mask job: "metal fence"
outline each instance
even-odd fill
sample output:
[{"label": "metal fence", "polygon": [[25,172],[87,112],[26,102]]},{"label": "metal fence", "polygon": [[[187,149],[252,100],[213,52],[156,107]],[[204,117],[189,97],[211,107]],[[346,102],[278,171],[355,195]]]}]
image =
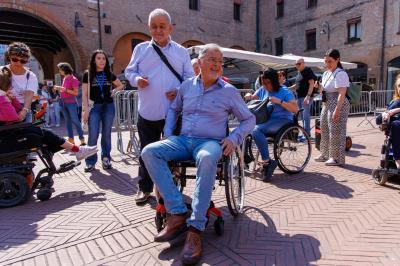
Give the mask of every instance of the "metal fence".
[{"label": "metal fence", "polygon": [[[116,93],[115,100],[116,114],[115,125],[117,132],[117,147],[120,152],[124,154],[128,153],[136,156],[140,156],[140,145],[137,133],[138,109],[138,91],[121,91]],[[368,114],[373,113],[375,117],[377,112],[383,111],[389,104],[393,96],[394,90],[386,90],[384,91],[362,91],[359,105],[351,105],[350,115],[365,115],[365,119],[361,121],[359,125],[366,122],[373,126],[373,123],[367,118]],[[315,99],[311,111],[311,116],[315,118],[320,116],[322,108],[322,101],[319,99]],[[125,150],[123,143],[123,132],[129,131],[129,141]],[[238,122],[233,116],[229,116],[229,126],[233,127],[237,126]],[[250,89],[239,89],[242,98],[248,93],[253,93],[254,91]]]}]

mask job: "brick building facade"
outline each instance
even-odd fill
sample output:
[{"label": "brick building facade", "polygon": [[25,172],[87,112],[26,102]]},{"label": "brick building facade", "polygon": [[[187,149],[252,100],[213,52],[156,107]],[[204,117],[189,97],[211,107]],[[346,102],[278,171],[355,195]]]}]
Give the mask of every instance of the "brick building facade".
[{"label": "brick building facade", "polygon": [[[147,21],[149,12],[158,6],[170,12],[174,25],[173,39],[186,46],[211,42],[215,42],[227,47],[232,47],[254,51],[258,49],[262,52],[275,54],[285,53],[321,57],[328,48],[337,48],[342,52],[342,60],[359,63],[361,68],[351,73],[353,79],[378,84],[386,84],[386,79],[390,81],[400,68],[399,48],[400,42],[400,24],[399,20],[400,0],[245,0],[222,0],[218,1],[206,0],[153,0],[149,1],[131,0],[100,0],[100,12],[102,47],[111,57],[115,74],[121,73],[129,61],[133,46],[141,41],[149,39]],[[33,53],[44,69],[45,78],[52,78],[56,70],[55,65],[61,61],[67,61],[73,64],[79,74],[86,68],[91,52],[99,47],[97,0],[44,1],[36,0],[0,0],[0,12],[4,11],[21,13],[39,20],[58,32],[67,45],[51,55],[41,47],[33,48]],[[257,13],[259,17],[259,31],[257,32]],[[383,9],[386,1],[386,17]],[[383,35],[384,22],[385,30]]]},{"label": "brick building facade", "polygon": [[[391,88],[391,80],[400,68],[399,60],[400,30],[399,18],[400,0],[337,0],[333,1],[323,0],[269,0],[262,3],[263,20],[262,25],[262,51],[267,53],[280,54],[290,53],[307,56],[322,57],[328,48],[334,48],[339,49],[344,61],[359,63],[360,69],[349,72],[354,80],[376,84],[376,87]],[[384,14],[384,7],[386,1],[386,14]],[[385,39],[383,41],[383,30]],[[394,63],[394,67],[389,66]]]},{"label": "brick building facade", "polygon": [[[166,9],[171,15],[174,26],[172,36],[174,40],[186,46],[211,42],[216,42],[223,46],[250,50],[254,50],[256,46],[255,39],[255,1],[242,1],[240,8],[240,21],[234,19],[234,2],[239,3],[241,1],[224,0],[216,1],[208,0],[198,1],[176,0],[157,0],[147,1],[133,0],[129,1],[121,0],[100,0],[100,7],[102,47],[109,55],[112,61],[115,73],[119,74],[126,66],[130,59],[133,45],[140,41],[149,39],[147,23],[149,12],[158,7]],[[61,0],[57,1],[21,0],[1,0],[0,5],[0,12],[4,10],[29,15],[47,24],[58,31],[65,40],[67,47],[51,56],[40,48],[34,48],[33,54],[42,63],[46,78],[51,78],[56,71],[55,66],[59,61],[68,61],[74,65],[78,74],[86,68],[91,52],[99,47],[97,0]],[[193,9],[189,9],[190,2],[199,2]]]}]

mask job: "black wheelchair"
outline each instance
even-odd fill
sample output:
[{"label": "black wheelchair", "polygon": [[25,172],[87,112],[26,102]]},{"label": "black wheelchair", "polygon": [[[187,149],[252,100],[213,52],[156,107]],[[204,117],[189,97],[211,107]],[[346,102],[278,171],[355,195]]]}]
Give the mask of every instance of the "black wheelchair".
[{"label": "black wheelchair", "polygon": [[376,121],[379,126],[380,130],[385,133],[385,139],[383,144],[381,147],[381,155],[380,166],[372,170],[372,176],[375,182],[380,185],[384,185],[388,181],[389,177],[396,176],[400,176],[400,171],[397,167],[393,155],[393,151],[392,142],[390,134],[391,121],[396,120],[400,119],[400,115],[395,115],[397,116],[392,117],[390,121],[383,121],[381,116],[378,116]]},{"label": "black wheelchair", "polygon": [[[20,130],[27,127],[38,126],[44,122],[36,122],[34,123],[22,123],[0,126],[0,147],[7,141],[7,147],[14,147],[12,151],[4,152],[0,150],[0,207],[12,207],[26,202],[31,195],[37,190],[36,196],[41,201],[45,201],[51,198],[53,191],[52,187],[54,183],[53,178],[54,175],[68,171],[81,163],[73,161],[62,164],[57,168],[52,161],[53,157],[53,152],[48,149],[42,142],[40,136],[33,134],[21,134]],[[35,164],[36,158],[32,158],[32,154],[36,154],[45,167],[35,175],[33,171]]]},{"label": "black wheelchair", "polygon": [[[225,186],[225,192],[228,208],[232,216],[236,217],[243,211],[245,194],[245,178],[244,171],[243,150],[244,144],[236,147],[234,152],[229,156],[223,156],[217,164],[217,168],[216,179],[220,186]],[[173,161],[169,162],[174,181],[181,193],[186,186],[187,179],[196,179],[196,175],[187,173],[187,168],[196,168],[195,160],[188,160],[186,161]],[[207,226],[211,216],[215,216],[214,227],[215,233],[218,235],[222,235],[224,231],[224,222],[221,211],[215,206],[212,200],[210,206],[207,212]],[[160,231],[165,227],[166,217],[166,211],[163,200],[160,198],[157,204],[155,222],[157,230]],[[192,207],[188,204],[187,204],[188,208]]]},{"label": "black wheelchair", "polygon": [[[299,115],[302,109],[293,115],[293,121],[288,122],[274,132],[269,132],[266,137],[267,137],[268,145],[273,147],[268,151],[272,150],[274,159],[278,162],[278,167],[285,173],[290,174],[295,174],[303,171],[309,162],[311,155],[311,144],[310,137],[303,127],[299,125],[298,120]],[[246,137],[245,144],[245,160],[246,168],[249,168],[249,164],[254,161],[253,173],[255,170],[258,162],[259,152],[257,147],[252,139],[251,135]],[[257,153],[255,158],[253,154],[254,150]]]}]

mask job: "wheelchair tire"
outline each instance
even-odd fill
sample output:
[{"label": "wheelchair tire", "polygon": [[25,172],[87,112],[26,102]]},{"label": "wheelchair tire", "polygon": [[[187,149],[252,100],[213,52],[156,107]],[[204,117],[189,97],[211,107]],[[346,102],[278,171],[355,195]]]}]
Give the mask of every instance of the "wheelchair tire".
[{"label": "wheelchair tire", "polygon": [[[288,174],[295,174],[300,172],[304,170],[308,163],[310,159],[311,155],[311,144],[310,137],[302,127],[297,125],[289,125],[282,128],[274,138],[274,157],[277,162],[280,169],[284,172]],[[299,139],[299,136],[304,136],[305,139]]]},{"label": "wheelchair tire", "polygon": [[46,201],[50,199],[52,195],[52,193],[51,189],[47,188],[42,188],[38,190],[37,194],[37,198],[41,201]]},{"label": "wheelchair tire", "polygon": [[164,221],[165,219],[161,213],[157,212],[155,218],[155,223],[157,231],[158,232],[160,232],[164,227]]},{"label": "wheelchair tire", "polygon": [[214,225],[214,229],[215,233],[219,236],[223,235],[224,231],[224,221],[222,217],[219,217],[215,220]]},{"label": "wheelchair tire", "polygon": [[242,152],[243,146],[242,144],[242,148],[237,147],[233,153],[223,162],[223,176],[225,184],[225,190],[228,208],[231,214],[235,217],[239,215],[243,210],[244,205],[245,189],[245,185],[244,164]]},{"label": "wheelchair tire", "polygon": [[31,190],[27,181],[26,177],[18,173],[10,172],[0,173],[0,207],[10,207],[18,205],[26,202],[31,195]]},{"label": "wheelchair tire", "polygon": [[388,179],[388,174],[382,169],[378,168],[372,171],[372,176],[376,184],[384,186]]}]

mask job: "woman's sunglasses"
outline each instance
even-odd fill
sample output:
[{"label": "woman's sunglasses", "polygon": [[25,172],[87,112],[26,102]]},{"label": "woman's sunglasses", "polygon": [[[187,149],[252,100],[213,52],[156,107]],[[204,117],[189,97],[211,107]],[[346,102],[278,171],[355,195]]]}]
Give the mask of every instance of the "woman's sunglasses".
[{"label": "woman's sunglasses", "polygon": [[25,64],[29,61],[26,59],[21,59],[15,58],[11,58],[11,61],[16,63],[19,62],[22,64]]}]

